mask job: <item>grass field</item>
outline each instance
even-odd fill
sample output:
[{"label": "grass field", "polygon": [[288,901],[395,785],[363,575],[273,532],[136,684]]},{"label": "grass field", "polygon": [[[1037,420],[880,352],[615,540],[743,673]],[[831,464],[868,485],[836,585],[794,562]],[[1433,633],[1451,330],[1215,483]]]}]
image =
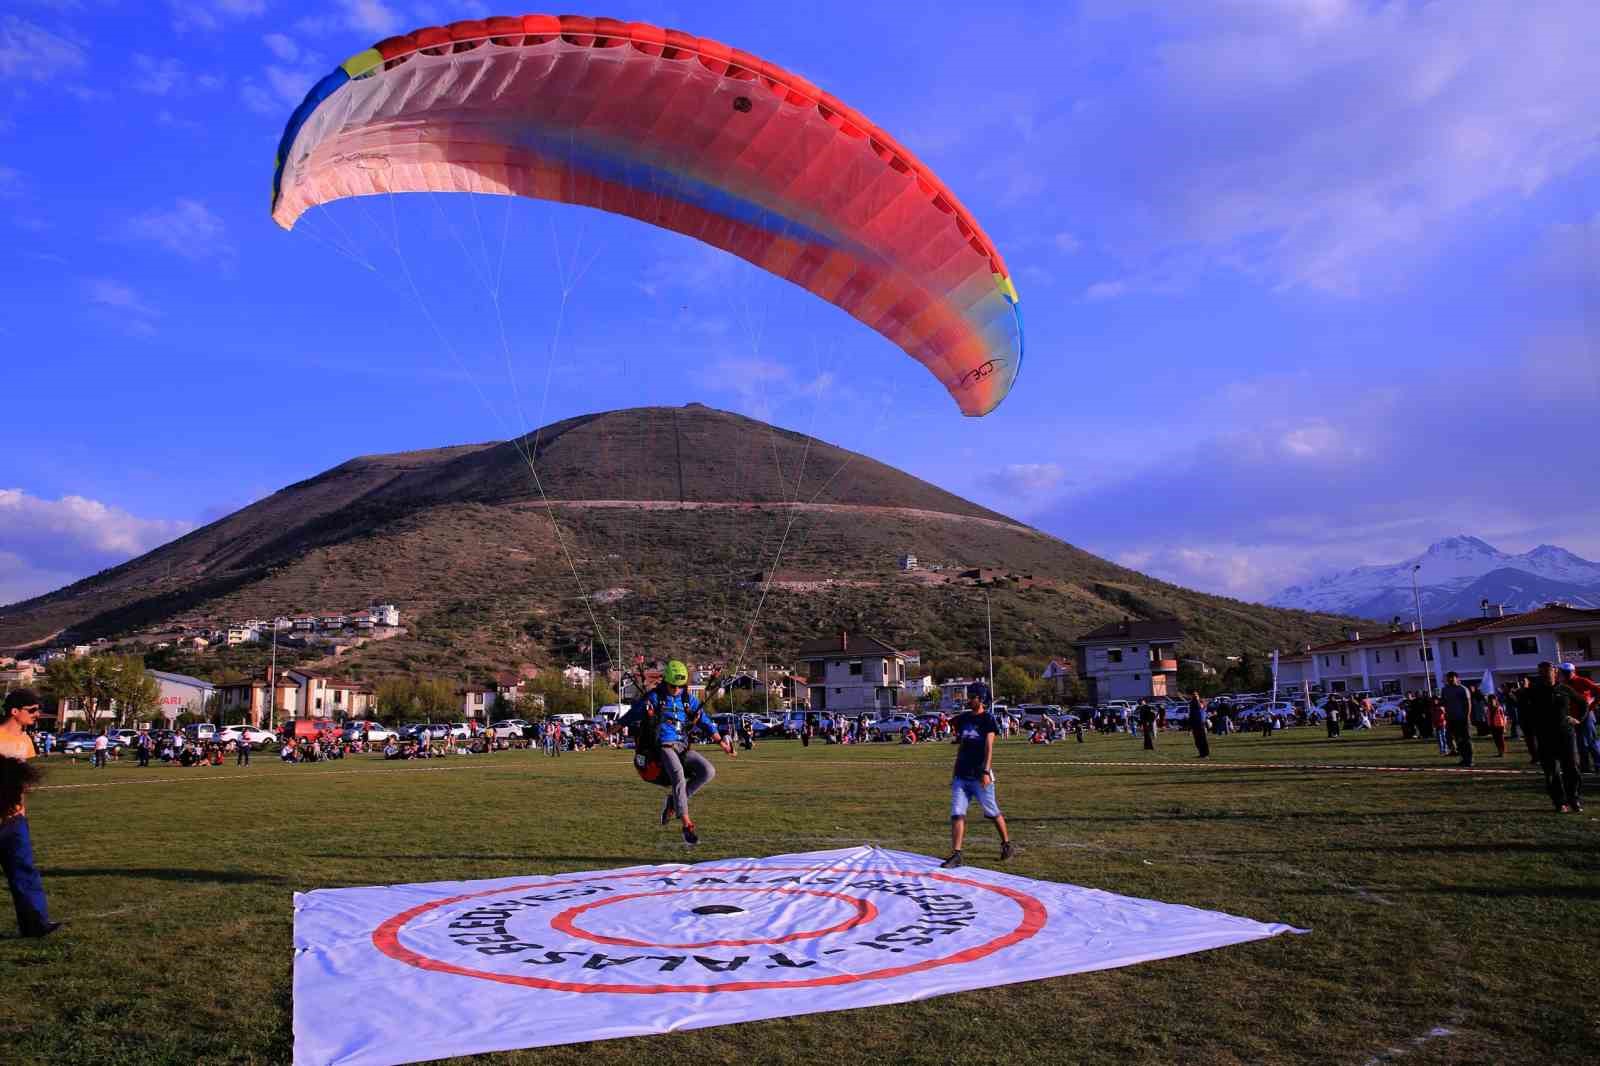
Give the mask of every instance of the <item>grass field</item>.
[{"label": "grass field", "polygon": [[[1523,752],[1479,762],[1500,774],[1396,773],[1348,767],[1445,767],[1430,743],[1400,741],[1393,729],[1331,741],[1303,728],[1267,740],[1254,735],[1215,738],[1210,763],[1198,763],[1184,733],[1163,736],[1153,756],[1126,735],[1044,747],[1008,739],[996,751],[1001,798],[1021,850],[1009,872],[1298,925],[1313,932],[1118,969],[880,1008],[486,1057],[492,1063],[1169,1063],[1581,1063],[1600,1056],[1597,944],[1600,931],[1600,801],[1584,815],[1555,816]],[[19,1063],[288,1063],[291,1051],[291,891],[315,888],[574,871],[687,858],[674,833],[655,828],[661,792],[638,783],[623,752],[592,752],[551,760],[529,751],[403,765],[365,758],[293,768],[263,756],[250,768],[90,768],[53,759],[29,813],[53,913],[70,924],[48,941],[0,940],[0,1062]],[[774,741],[731,761],[717,753],[718,779],[696,804],[703,841],[687,861],[844,847],[864,843],[936,855],[947,849],[948,745],[833,747]],[[995,862],[994,834],[980,821],[967,847],[969,864]]]}]

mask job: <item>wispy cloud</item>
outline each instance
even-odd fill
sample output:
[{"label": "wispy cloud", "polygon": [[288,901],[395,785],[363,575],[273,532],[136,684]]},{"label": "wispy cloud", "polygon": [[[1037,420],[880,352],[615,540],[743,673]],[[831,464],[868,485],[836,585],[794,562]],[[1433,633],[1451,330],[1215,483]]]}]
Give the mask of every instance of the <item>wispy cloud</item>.
[{"label": "wispy cloud", "polygon": [[87,53],[85,48],[74,40],[15,15],[7,15],[0,19],[0,78],[12,78],[25,81],[48,82],[83,69],[87,66]]},{"label": "wispy cloud", "polygon": [[161,312],[145,301],[133,287],[123,281],[107,278],[97,278],[84,281],[84,288],[90,304],[102,310],[116,324],[133,336],[148,337],[156,332],[155,323],[161,316]]},{"label": "wispy cloud", "polygon": [[1051,149],[1049,193],[1065,187],[1090,188],[1114,207],[1102,216],[1112,221],[1123,254],[1142,270],[1152,258],[1187,245],[1205,249],[1215,262],[1255,273],[1272,283],[1351,293],[1399,282],[1473,209],[1498,197],[1524,197],[1600,152],[1600,112],[1591,105],[1600,89],[1593,58],[1600,50],[1600,9],[1587,0],[1546,0],[1536,17],[1510,4],[1465,0],[1448,4],[1373,4],[1342,0],[1266,4],[1240,1],[1218,4],[1106,3],[1108,33],[1131,12],[1144,40],[1157,35],[1150,61],[1096,122],[1061,117],[1032,147]]},{"label": "wispy cloud", "polygon": [[0,489],[0,603],[13,602],[43,593],[146,552],[194,528],[191,522],[142,518],[120,508],[78,495],[67,495],[55,500],[37,498],[20,489]]},{"label": "wispy cloud", "polygon": [[1066,472],[1060,464],[1053,462],[1037,463],[1017,463],[1007,464],[985,474],[982,480],[993,489],[1001,493],[1015,505],[1020,504],[1020,509],[1026,511],[1036,507],[1040,496],[1053,494],[1062,487]]},{"label": "wispy cloud", "polygon": [[291,37],[281,33],[272,33],[264,38],[266,47],[278,61],[266,65],[258,76],[247,78],[240,85],[240,98],[247,108],[259,114],[274,118],[285,118],[292,108],[296,107],[315,83],[329,72],[332,64],[318,53],[307,50]]},{"label": "wispy cloud", "polygon": [[280,60],[286,62],[294,62],[300,54],[300,47],[291,37],[282,33],[270,33],[264,36],[263,40],[269,50]]},{"label": "wispy cloud", "polygon": [[225,263],[233,261],[236,252],[228,239],[224,221],[201,201],[180,197],[171,208],[153,210],[134,217],[126,225],[126,234],[133,238],[153,243],[177,255],[195,262],[210,261]]},{"label": "wispy cloud", "polygon": [[182,33],[191,30],[215,31],[221,29],[227,21],[243,19],[261,15],[266,11],[266,0],[168,0],[173,30]]},{"label": "wispy cloud", "polygon": [[186,73],[182,63],[172,58],[158,58],[137,52],[133,55],[134,75],[129,83],[135,90],[157,96],[165,96],[186,82]]},{"label": "wispy cloud", "polygon": [[365,31],[377,37],[390,35],[403,29],[403,20],[398,11],[381,0],[341,0],[348,24],[354,29]]},{"label": "wispy cloud", "polygon": [[[1179,423],[1167,437],[1141,437],[1135,465],[1064,461],[1068,469],[1098,472],[1089,484],[1069,490],[1035,521],[1072,541],[1168,580],[1255,600],[1330,570],[1403,558],[1441,536],[1465,529],[1497,542],[1534,544],[1546,539],[1580,552],[1600,549],[1600,500],[1561,491],[1561,470],[1581,456],[1600,398],[1592,339],[1574,335],[1535,338],[1520,352],[1478,366],[1459,362],[1407,372],[1406,389],[1369,382],[1362,370],[1325,367],[1316,372],[1239,382],[1194,399],[1162,421]],[[1523,413],[1539,411],[1537,430],[1515,431]]]}]

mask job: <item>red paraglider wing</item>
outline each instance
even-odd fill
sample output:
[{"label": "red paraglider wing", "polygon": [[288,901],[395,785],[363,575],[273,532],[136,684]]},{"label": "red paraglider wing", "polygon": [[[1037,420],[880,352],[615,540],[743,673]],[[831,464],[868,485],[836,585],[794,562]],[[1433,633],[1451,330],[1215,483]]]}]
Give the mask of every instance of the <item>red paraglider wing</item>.
[{"label": "red paraglider wing", "polygon": [[1006,396],[1021,365],[1022,330],[1016,292],[1002,259],[971,215],[924,165],[860,114],[795,75],[718,42],[648,25],[572,16],[528,15],[461,22],[392,38],[351,59],[317,85],[291,117],[279,147],[272,217],[287,229],[310,207],[345,197],[398,192],[455,191],[516,195],[590,206],[670,229],[728,251],[837,305],[923,363],[948,389],[966,415],[985,415]]}]

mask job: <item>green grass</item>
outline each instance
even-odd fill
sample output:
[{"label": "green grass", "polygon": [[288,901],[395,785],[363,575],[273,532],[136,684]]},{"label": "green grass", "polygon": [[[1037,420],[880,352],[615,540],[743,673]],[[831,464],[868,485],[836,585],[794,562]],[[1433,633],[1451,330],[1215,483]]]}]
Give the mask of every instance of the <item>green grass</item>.
[{"label": "green grass", "polygon": [[[1600,1030],[1594,987],[1600,864],[1595,814],[1554,816],[1535,774],[1479,776],[1310,769],[1311,764],[1445,766],[1429,743],[1399,741],[1392,729],[1330,742],[1306,728],[1265,740],[1253,735],[1216,738],[1212,764],[1199,769],[1185,734],[1167,734],[1153,756],[1125,735],[1043,747],[1005,740],[995,756],[1003,805],[1023,851],[1007,868],[1014,873],[1299,925],[1313,932],[1129,967],[895,1006],[485,1057],[493,1063],[969,1063],[1592,1062]],[[661,793],[636,781],[625,753],[596,752],[553,759],[520,751],[416,765],[358,759],[292,768],[262,756],[252,768],[138,769],[128,760],[103,772],[54,760],[29,812],[53,912],[71,923],[48,941],[0,940],[0,1060],[9,1063],[288,1063],[291,1052],[291,892],[315,888],[572,871],[685,859],[684,848],[654,823]],[[948,746],[834,748],[775,741],[731,762],[717,753],[718,779],[696,804],[703,838],[694,860],[874,844],[935,855],[947,848]],[[979,822],[968,846],[969,863],[994,862],[994,835]],[[1526,770],[1525,753],[1499,760],[1479,753],[1481,767]]]}]

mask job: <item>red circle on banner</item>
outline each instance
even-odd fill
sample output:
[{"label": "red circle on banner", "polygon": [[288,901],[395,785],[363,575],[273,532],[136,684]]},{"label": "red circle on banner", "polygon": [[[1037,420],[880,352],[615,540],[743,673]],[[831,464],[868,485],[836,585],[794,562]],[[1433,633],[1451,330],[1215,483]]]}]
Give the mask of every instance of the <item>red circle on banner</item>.
[{"label": "red circle on banner", "polygon": [[[739,947],[783,944],[849,930],[877,918],[878,910],[870,901],[824,890],[797,888],[768,887],[689,888],[632,894],[612,897],[580,905],[563,912],[550,921],[551,927],[572,936],[605,944],[650,948],[689,949],[712,947]],[[736,940],[718,940],[693,943],[656,943],[592,933],[577,927],[573,920],[577,915],[601,907],[630,900],[664,896],[675,896],[690,892],[748,893],[752,891],[794,895],[811,895],[841,900],[851,905],[856,912],[854,916],[840,923],[821,929],[796,932],[779,937]]]},{"label": "red circle on banner", "polygon": [[[1048,921],[1048,910],[1037,898],[1017,890],[932,871],[860,870],[851,874],[906,877],[922,877],[994,893],[1015,902],[1022,910],[1021,920],[1012,930],[979,945],[946,956],[854,974],[838,974],[821,978],[760,981],[739,981],[706,985],[643,985],[583,983],[480,970],[427,956],[400,943],[399,932],[413,919],[447,905],[473,899],[539,888],[550,888],[595,881],[661,876],[658,870],[646,870],[633,873],[530,883],[444,898],[415,906],[384,921],[372,933],[371,942],[383,954],[417,968],[524,987],[580,993],[619,994],[641,994],[706,993],[795,989],[846,985],[865,981],[886,979],[979,960],[1036,935]],[[767,866],[762,870],[828,873],[830,868]],[[744,873],[747,869],[696,868],[693,873]]]}]

